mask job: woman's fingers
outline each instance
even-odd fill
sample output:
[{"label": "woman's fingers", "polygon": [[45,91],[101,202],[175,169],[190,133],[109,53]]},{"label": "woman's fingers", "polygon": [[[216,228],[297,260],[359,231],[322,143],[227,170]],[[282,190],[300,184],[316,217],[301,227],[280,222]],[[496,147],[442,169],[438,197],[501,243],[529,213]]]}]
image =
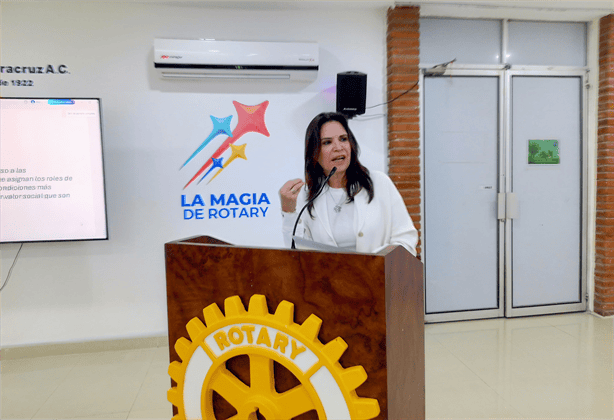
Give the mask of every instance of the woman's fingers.
[{"label": "woman's fingers", "polygon": [[304,183],[301,179],[295,179],[293,180],[287,181],[282,187],[280,191],[281,195],[287,194],[291,194],[297,197]]},{"label": "woman's fingers", "polygon": [[285,212],[295,212],[296,206],[297,198],[304,184],[304,182],[300,179],[295,179],[286,182],[280,190],[280,195],[281,199],[282,209]]}]

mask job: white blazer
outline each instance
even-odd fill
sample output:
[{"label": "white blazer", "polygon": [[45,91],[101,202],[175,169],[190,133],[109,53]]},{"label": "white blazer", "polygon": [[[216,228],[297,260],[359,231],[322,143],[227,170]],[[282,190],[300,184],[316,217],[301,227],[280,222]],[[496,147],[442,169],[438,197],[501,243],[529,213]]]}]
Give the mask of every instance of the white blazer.
[{"label": "white blazer", "polygon": [[[374,199],[368,204],[368,194],[363,188],[354,198],[354,220],[353,227],[356,238],[356,252],[376,253],[389,245],[402,245],[415,256],[418,239],[418,234],[408,213],[402,197],[389,177],[384,173],[377,171],[371,171],[370,175],[373,182],[374,192]],[[321,194],[314,202],[313,212],[314,220],[309,215],[308,210],[304,211],[298,225],[296,235],[308,239],[328,245],[337,246],[333,236],[328,217],[325,195]],[[292,230],[297,217],[297,211],[301,209],[306,202],[306,193],[301,194],[297,203],[297,209],[294,213],[282,213],[283,217],[282,229],[285,245],[290,248],[292,239]]]}]

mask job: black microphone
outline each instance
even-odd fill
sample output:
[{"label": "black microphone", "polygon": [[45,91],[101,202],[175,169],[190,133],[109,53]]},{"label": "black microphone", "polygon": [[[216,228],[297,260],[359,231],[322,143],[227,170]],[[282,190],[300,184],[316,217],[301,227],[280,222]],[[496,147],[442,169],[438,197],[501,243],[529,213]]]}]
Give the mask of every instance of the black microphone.
[{"label": "black microphone", "polygon": [[313,198],[306,203],[300,211],[295,223],[292,234],[292,240],[291,249],[296,249],[295,242],[294,238],[298,223],[302,214],[309,204],[313,202],[319,196],[331,177],[333,176],[337,169],[336,167],[333,167],[329,174],[321,185],[320,188]]}]

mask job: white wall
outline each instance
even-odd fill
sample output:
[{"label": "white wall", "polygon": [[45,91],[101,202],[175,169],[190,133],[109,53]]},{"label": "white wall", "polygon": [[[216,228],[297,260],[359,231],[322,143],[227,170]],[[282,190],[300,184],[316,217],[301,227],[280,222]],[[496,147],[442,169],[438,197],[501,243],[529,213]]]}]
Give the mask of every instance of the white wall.
[{"label": "white wall", "polygon": [[[101,97],[103,109],[103,135],[109,232],[108,242],[25,243],[9,283],[1,296],[1,347],[166,334],[166,298],[163,243],[196,234],[209,234],[239,245],[281,246],[278,189],[286,179],[301,176],[304,130],[311,118],[321,111],[334,111],[336,73],[355,69],[368,74],[367,106],[385,101],[385,18],[387,5],[354,7],[347,4],[301,6],[288,4],[210,6],[205,3],[156,4],[53,2],[3,2],[1,18],[1,65],[68,65],[69,75],[31,75],[35,87],[1,87],[0,94],[5,97]],[[320,74],[312,84],[276,83],[167,81],[158,79],[153,70],[153,39],[157,37],[276,41],[317,41],[320,45]],[[267,138],[254,132],[244,136],[248,161],[238,160],[210,184],[182,188],[200,165],[194,164],[179,171],[179,167],[212,130],[209,115],[223,117],[233,114],[232,128],[236,125],[237,114],[232,105],[233,99],[249,106],[270,100],[265,119],[271,136]],[[245,193],[266,193],[271,202],[265,218],[233,220],[182,220],[181,194]],[[386,170],[386,117],[381,115],[350,122],[362,148],[362,162],[373,170]],[[19,244],[1,244],[1,278],[5,280]],[[370,114],[382,114],[384,108],[375,108]]]}]

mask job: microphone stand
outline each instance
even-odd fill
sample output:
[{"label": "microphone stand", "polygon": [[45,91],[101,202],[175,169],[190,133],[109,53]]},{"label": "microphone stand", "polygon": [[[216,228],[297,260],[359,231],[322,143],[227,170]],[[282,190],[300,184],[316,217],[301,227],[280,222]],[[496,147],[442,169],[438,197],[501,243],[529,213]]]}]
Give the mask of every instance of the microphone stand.
[{"label": "microphone stand", "polygon": [[333,167],[329,174],[321,185],[320,188],[314,197],[305,204],[299,213],[294,226],[292,234],[292,240],[291,249],[296,249],[295,242],[294,238],[298,223],[302,214],[309,204],[315,201],[315,199],[319,196],[330,179],[335,173],[337,169],[336,167]]}]

